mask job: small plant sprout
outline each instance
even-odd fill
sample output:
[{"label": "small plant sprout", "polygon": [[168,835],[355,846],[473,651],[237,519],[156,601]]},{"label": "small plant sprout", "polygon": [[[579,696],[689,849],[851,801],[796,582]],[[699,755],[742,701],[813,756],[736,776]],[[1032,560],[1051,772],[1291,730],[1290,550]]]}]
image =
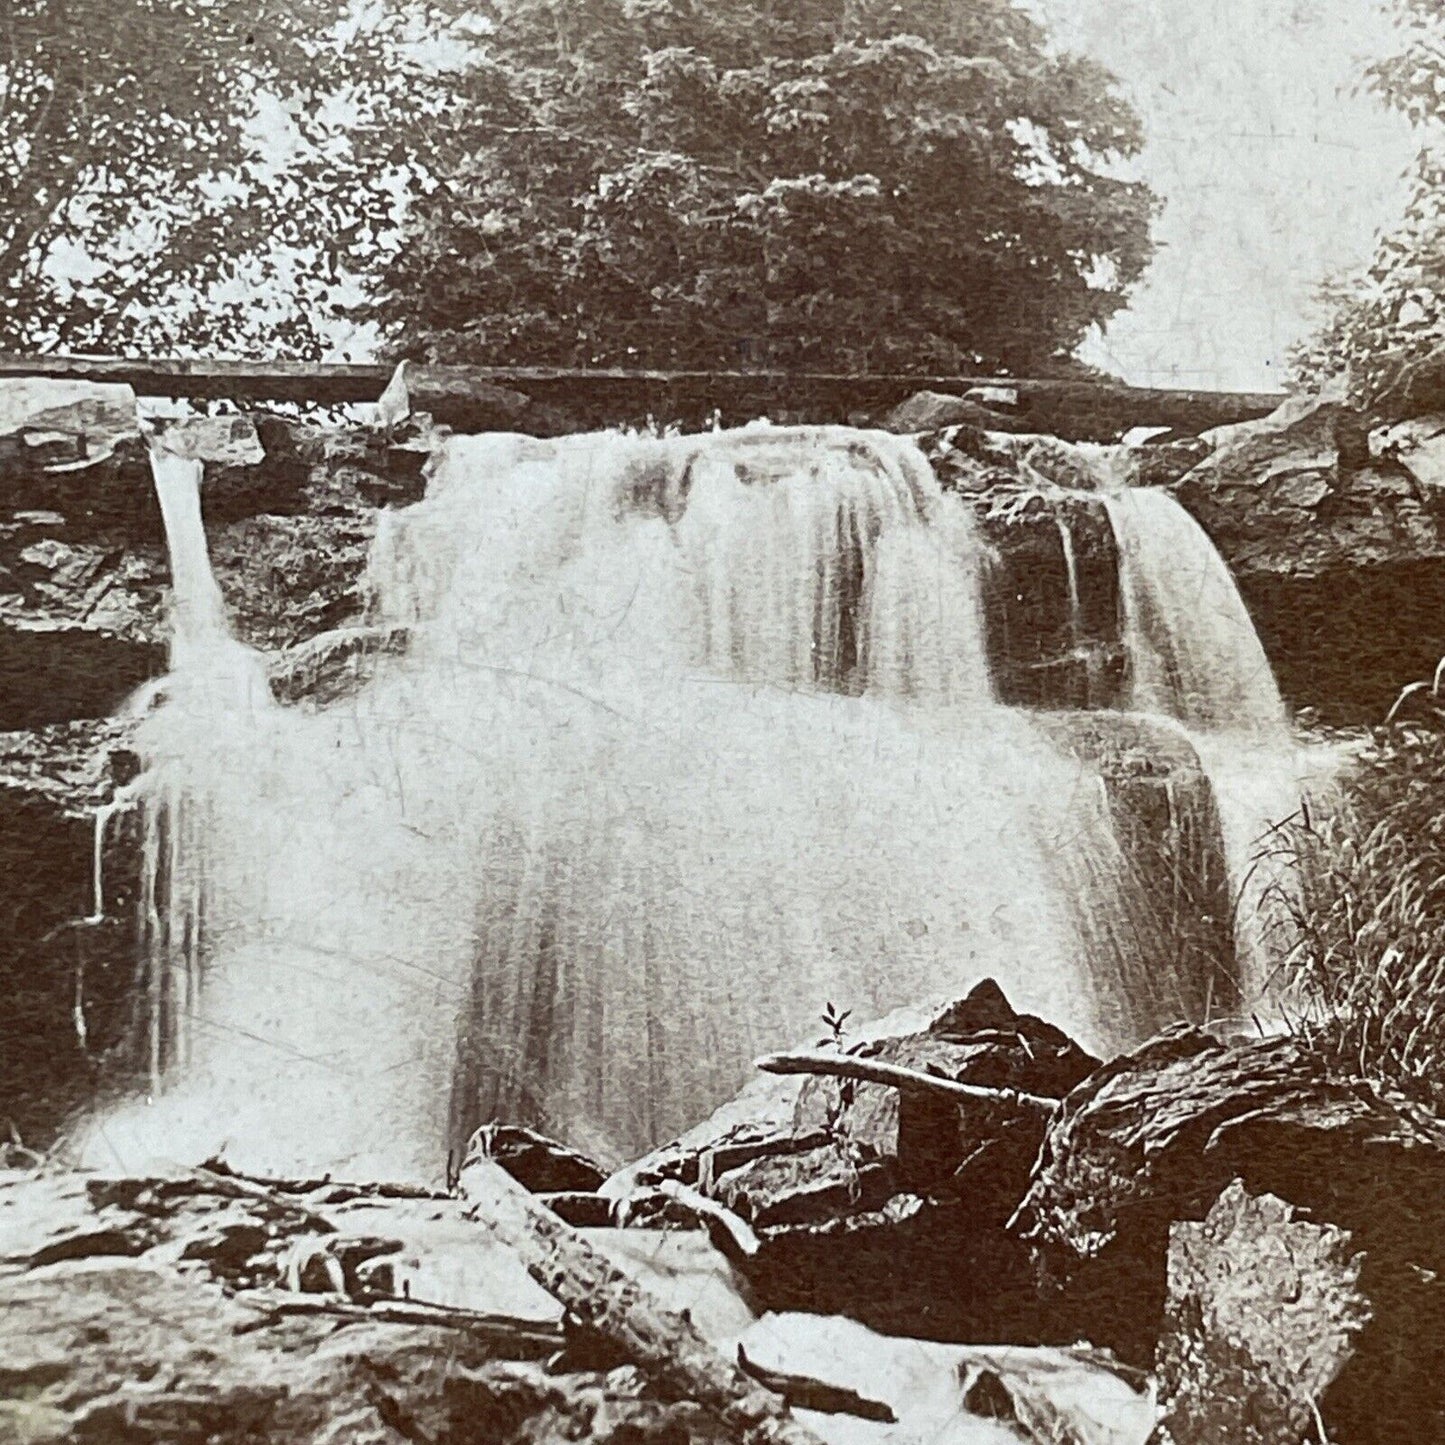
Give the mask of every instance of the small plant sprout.
[{"label": "small plant sprout", "polygon": [[[848,1114],[856,1098],[856,1079],[846,1078],[838,1081],[829,1091],[830,1099],[825,1120],[825,1132],[846,1159],[853,1163],[853,1152],[847,1137],[846,1123]],[[820,1017],[829,1034],[818,1041],[818,1048],[833,1047],[842,1052],[846,1022],[852,1013],[852,1009],[840,1011],[829,1001]]]},{"label": "small plant sprout", "polygon": [[852,1013],[851,1009],[838,1012],[833,1003],[828,1002],[821,1016],[822,1021],[829,1031],[828,1035],[818,1041],[818,1047],[837,1047],[841,1049],[846,1022]]}]

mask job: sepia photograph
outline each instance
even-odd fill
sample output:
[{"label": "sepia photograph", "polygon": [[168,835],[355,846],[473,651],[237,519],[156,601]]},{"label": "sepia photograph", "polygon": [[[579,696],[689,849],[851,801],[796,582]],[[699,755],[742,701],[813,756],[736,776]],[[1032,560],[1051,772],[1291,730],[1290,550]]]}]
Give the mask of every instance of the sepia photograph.
[{"label": "sepia photograph", "polygon": [[0,0],[0,1445],[1436,1445],[1445,1440],[1445,0],[142,0]]}]

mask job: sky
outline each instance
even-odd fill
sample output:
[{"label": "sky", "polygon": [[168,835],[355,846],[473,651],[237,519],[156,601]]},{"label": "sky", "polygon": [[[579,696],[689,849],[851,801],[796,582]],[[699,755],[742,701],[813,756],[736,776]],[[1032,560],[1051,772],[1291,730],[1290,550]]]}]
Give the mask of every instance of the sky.
[{"label": "sky", "polygon": [[1355,93],[1365,61],[1397,47],[1381,0],[1034,0],[1061,44],[1095,56],[1112,70],[1142,115],[1149,142],[1139,164],[1144,177],[1166,203],[1155,230],[1161,248],[1126,312],[1086,345],[1085,358],[1138,384],[1272,390],[1280,386],[1289,345],[1309,332],[1318,315],[1312,295],[1327,272],[1352,269],[1368,258],[1375,232],[1399,216],[1406,195],[1402,176],[1419,145],[1418,135],[1370,95]]}]

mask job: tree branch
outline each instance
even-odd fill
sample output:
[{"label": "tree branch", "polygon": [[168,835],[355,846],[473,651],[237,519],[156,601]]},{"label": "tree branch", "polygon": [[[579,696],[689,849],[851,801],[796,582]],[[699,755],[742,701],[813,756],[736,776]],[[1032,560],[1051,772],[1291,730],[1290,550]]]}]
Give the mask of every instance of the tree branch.
[{"label": "tree branch", "polygon": [[756,1067],[765,1072],[788,1075],[832,1076],[873,1083],[909,1092],[932,1094],[959,1103],[987,1102],[1004,1105],[1020,1112],[1031,1112],[1052,1116],[1057,1110],[1061,1101],[1023,1091],[957,1082],[903,1066],[850,1054],[836,1054],[818,1051],[765,1056],[757,1061]]}]

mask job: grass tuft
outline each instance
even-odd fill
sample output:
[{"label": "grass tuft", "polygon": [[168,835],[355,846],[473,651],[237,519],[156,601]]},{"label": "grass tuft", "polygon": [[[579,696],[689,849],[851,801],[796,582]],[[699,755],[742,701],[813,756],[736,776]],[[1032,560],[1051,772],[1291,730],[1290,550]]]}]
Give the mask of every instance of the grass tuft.
[{"label": "grass tuft", "polygon": [[1445,1095],[1445,731],[1411,725],[1378,730],[1343,781],[1341,803],[1320,817],[1306,811],[1277,830],[1261,847],[1274,860],[1286,863],[1290,882],[1275,889],[1280,964],[1277,978],[1292,1030],[1340,1073],[1392,1084],[1439,1103]]}]

